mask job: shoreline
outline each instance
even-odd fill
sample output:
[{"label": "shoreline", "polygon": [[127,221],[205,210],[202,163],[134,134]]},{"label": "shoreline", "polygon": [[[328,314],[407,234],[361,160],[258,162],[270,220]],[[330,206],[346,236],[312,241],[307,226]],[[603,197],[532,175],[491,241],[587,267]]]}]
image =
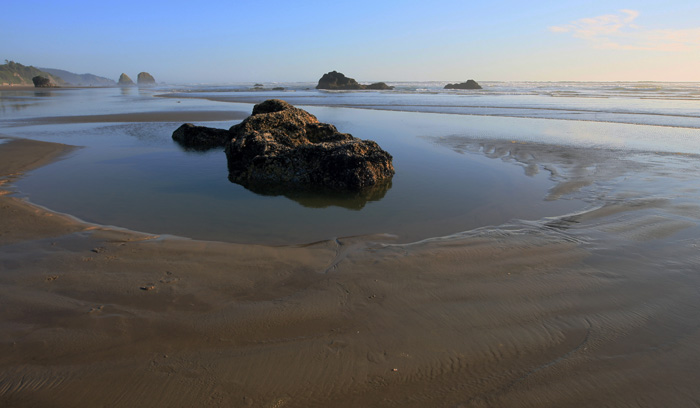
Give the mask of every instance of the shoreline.
[{"label": "shoreline", "polygon": [[[481,106],[477,105],[471,106],[433,106],[441,110],[420,110],[410,109],[411,105],[346,105],[315,103],[310,103],[303,101],[293,101],[294,106],[305,107],[320,107],[331,108],[336,107],[353,109],[426,114],[439,114],[483,117],[532,119],[560,121],[575,121],[597,123],[603,123],[660,127],[665,128],[690,129],[700,129],[700,125],[681,125],[656,123],[642,124],[629,120],[612,120],[590,119],[571,117],[555,117],[551,118],[524,114],[501,114],[458,112],[444,110],[445,108],[458,109],[470,109],[475,108],[484,109],[540,110],[542,108],[503,106]],[[224,96],[190,96],[185,92],[177,92],[173,93],[163,93],[154,95],[154,97],[172,99],[195,99],[226,103],[249,104],[253,105],[270,98],[269,94],[265,96],[228,97]],[[601,114],[612,114],[624,117],[645,115],[654,117],[667,118],[698,119],[698,116],[688,115],[673,115],[654,113],[622,112],[614,112],[590,110],[580,110],[548,108],[547,110],[569,113],[573,115],[586,114],[596,115]],[[401,107],[408,107],[408,109],[398,109]],[[375,91],[358,91],[362,92],[377,92]]]},{"label": "shoreline", "polygon": [[[256,407],[468,407],[501,406],[575,407],[605,405],[693,406],[700,398],[697,390],[700,288],[700,190],[693,188],[700,172],[696,155],[663,153],[669,147],[678,152],[696,152],[696,146],[673,139],[683,133],[672,129],[648,129],[649,144],[638,134],[640,127],[569,124],[580,132],[560,143],[559,133],[570,128],[519,119],[461,120],[439,115],[429,123],[424,116],[318,110],[340,120],[376,133],[393,120],[407,128],[416,123],[426,129],[420,141],[435,148],[434,164],[445,155],[475,155],[487,165],[469,173],[482,178],[506,165],[517,183],[523,174],[544,179],[547,190],[525,189],[550,202],[583,200],[585,207],[581,212],[537,212],[567,215],[496,222],[451,235],[429,234],[432,238],[404,243],[386,235],[362,235],[283,246],[240,244],[157,235],[83,222],[34,205],[13,194],[12,184],[25,173],[64,156],[76,147],[16,138],[0,145],[0,248],[0,406],[43,406]],[[142,113],[30,119],[64,123],[168,119],[169,100],[146,105],[121,105],[122,110]],[[77,203],[88,203],[103,191],[56,171],[44,171],[46,179],[71,182],[56,185],[58,194],[81,191]],[[90,134],[73,136],[69,127],[47,126],[41,139],[78,144]],[[157,170],[158,164],[121,176],[132,189],[132,178]],[[522,211],[526,205],[521,194],[507,201]],[[188,108],[209,104],[195,103],[171,108],[186,116]],[[202,206],[215,215],[232,207]],[[511,186],[493,181],[479,186],[507,189]],[[459,215],[475,215],[457,199]],[[83,168],[95,173],[100,156]],[[161,123],[161,137],[154,144],[170,139]],[[459,180],[445,188],[470,188]],[[198,225],[210,233],[214,225],[198,221]]]},{"label": "shoreline", "polygon": [[[9,194],[6,183],[71,151],[70,146],[14,138],[0,146],[0,173],[4,181],[0,198],[0,292],[4,305],[0,313],[0,406],[95,405],[170,407],[208,406],[299,407],[550,406],[629,405],[641,398],[652,405],[687,405],[698,396],[694,382],[700,329],[686,326],[700,311],[697,274],[692,265],[675,264],[660,275],[651,259],[690,259],[694,246],[673,244],[675,231],[697,231],[688,217],[696,210],[662,200],[638,198],[543,223],[521,222],[408,244],[395,244],[381,236],[348,238],[284,247],[235,244],[159,236],[90,225],[36,207]],[[634,242],[663,239],[668,245],[639,247]],[[447,141],[449,148],[466,148],[458,141]],[[609,239],[618,229],[621,238]]]},{"label": "shoreline", "polygon": [[91,89],[112,88],[116,88],[119,86],[81,86],[75,85],[52,87],[36,87],[33,85],[26,84],[28,85],[0,85],[0,91],[13,90],[20,90],[24,91],[31,90],[35,90],[39,91],[44,90],[49,90],[72,89]]}]

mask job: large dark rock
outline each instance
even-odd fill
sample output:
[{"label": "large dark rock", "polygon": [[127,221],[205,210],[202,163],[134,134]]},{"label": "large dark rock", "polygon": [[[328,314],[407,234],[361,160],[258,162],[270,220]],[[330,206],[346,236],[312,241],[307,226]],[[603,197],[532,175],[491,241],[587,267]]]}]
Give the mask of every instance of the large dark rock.
[{"label": "large dark rock", "polygon": [[201,126],[197,126],[190,123],[186,123],[173,132],[172,138],[187,150],[197,150],[202,151],[217,148],[223,148],[230,139],[230,135],[229,130],[212,128]]},{"label": "large dark rock", "polygon": [[336,71],[332,71],[323,75],[320,79],[315,89],[338,90],[360,90],[364,89],[381,90],[389,90],[394,88],[383,82],[374,83],[369,85],[360,85],[355,79],[347,77],[343,74]]},{"label": "large dark rock", "polygon": [[52,79],[42,76],[36,76],[32,78],[35,87],[40,88],[57,88],[58,86]]},{"label": "large dark rock", "polygon": [[119,86],[132,86],[136,84],[133,81],[127,74],[123,73],[122,73],[119,78],[118,83]]},{"label": "large dark rock", "polygon": [[340,132],[332,125],[319,122],[316,117],[283,101],[274,99],[255,105],[251,116],[229,129],[231,138],[225,149],[228,161],[229,179],[248,188],[258,189],[262,186],[309,186],[337,190],[358,190],[376,185],[390,180],[394,173],[391,155],[380,148],[375,142],[361,140]]},{"label": "large dark rock", "polygon": [[482,89],[482,87],[475,81],[471,79],[467,81],[462,83],[447,84],[444,88],[445,89],[454,89],[471,90]]},{"label": "large dark rock", "polygon": [[137,77],[137,82],[139,86],[151,86],[156,84],[154,77],[150,74],[146,72],[140,72]]},{"label": "large dark rock", "polygon": [[336,71],[332,71],[323,75],[319,80],[318,84],[315,89],[340,90],[355,90],[362,89],[361,85],[354,79],[347,77],[343,74]]}]

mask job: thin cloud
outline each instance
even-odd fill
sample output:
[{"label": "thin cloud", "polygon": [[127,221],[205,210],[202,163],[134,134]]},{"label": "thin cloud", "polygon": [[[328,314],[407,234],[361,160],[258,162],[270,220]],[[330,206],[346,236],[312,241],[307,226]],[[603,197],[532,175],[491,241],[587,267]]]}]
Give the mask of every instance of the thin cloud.
[{"label": "thin cloud", "polygon": [[700,50],[700,28],[684,29],[650,29],[636,25],[634,22],[640,14],[638,11],[625,9],[616,14],[610,14],[589,18],[580,19],[566,25],[549,27],[550,31],[556,33],[571,33],[573,37],[588,41],[594,48],[605,49],[636,50],[671,51],[685,51]]}]

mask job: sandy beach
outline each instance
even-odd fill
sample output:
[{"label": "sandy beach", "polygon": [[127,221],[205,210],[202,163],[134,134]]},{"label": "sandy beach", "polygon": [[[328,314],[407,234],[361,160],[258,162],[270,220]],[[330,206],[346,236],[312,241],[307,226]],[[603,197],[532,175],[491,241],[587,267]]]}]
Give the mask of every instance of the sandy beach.
[{"label": "sandy beach", "polygon": [[[700,297],[697,205],[666,199],[637,198],[542,223],[522,222],[401,245],[384,236],[367,236],[280,247],[211,242],[158,236],[90,224],[34,206],[12,195],[12,182],[28,171],[61,157],[75,147],[13,138],[0,145],[0,176],[4,185],[0,199],[0,328],[0,405],[7,407],[52,406],[251,407],[471,407],[696,406],[700,395],[697,390]],[[592,163],[578,160],[577,151],[557,152],[568,160],[573,173],[562,175],[561,189],[580,188],[594,175],[585,173]],[[480,145],[495,157],[530,158],[545,152],[541,146]],[[468,149],[461,141],[442,140],[451,149]],[[550,156],[550,167],[567,168]]]},{"label": "sandy beach", "polygon": [[129,0],[117,3],[4,1],[0,8],[3,60],[0,64],[0,408],[700,408],[700,40],[700,1],[475,2],[220,2],[191,5]]}]

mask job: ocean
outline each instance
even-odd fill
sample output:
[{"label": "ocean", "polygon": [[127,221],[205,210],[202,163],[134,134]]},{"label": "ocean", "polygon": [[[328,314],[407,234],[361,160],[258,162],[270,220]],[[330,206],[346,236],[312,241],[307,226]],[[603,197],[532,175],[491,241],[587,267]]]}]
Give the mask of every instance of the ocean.
[{"label": "ocean", "polygon": [[[700,100],[700,83],[673,83],[639,82],[624,83],[588,82],[482,82],[483,90],[444,90],[445,82],[389,82],[395,89],[391,91],[372,92],[364,91],[316,91],[313,83],[280,83],[260,84],[269,89],[281,87],[288,91],[285,95],[290,103],[305,105],[336,106],[349,106],[357,108],[470,115],[557,119],[656,125],[698,128],[700,124],[697,105]],[[226,101],[256,101],[256,95],[249,92],[250,86],[232,87],[228,86],[201,88],[195,87],[181,88],[187,93],[175,93],[175,95]]]}]

